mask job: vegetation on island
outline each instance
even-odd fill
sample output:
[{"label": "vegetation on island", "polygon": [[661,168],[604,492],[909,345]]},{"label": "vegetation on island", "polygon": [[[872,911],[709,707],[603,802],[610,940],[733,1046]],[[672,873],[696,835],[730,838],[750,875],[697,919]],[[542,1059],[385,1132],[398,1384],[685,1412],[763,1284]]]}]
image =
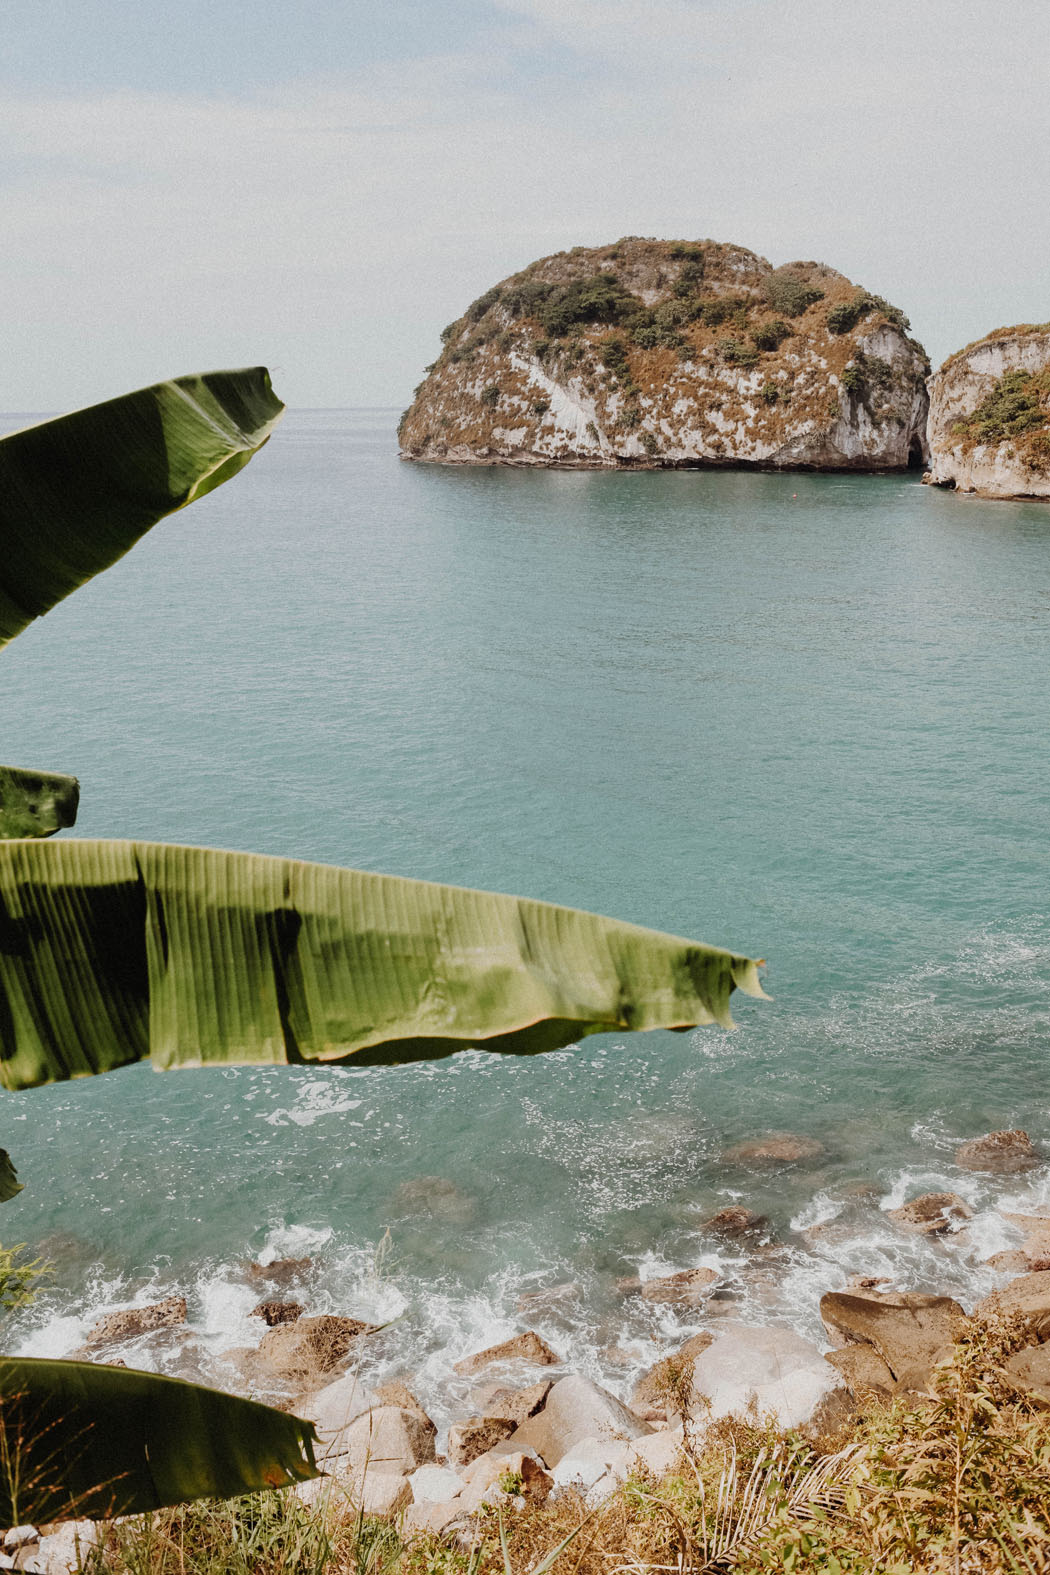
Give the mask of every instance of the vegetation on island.
[{"label": "vegetation on island", "polygon": [[1050,369],[1035,373],[1015,368],[1005,372],[972,412],[952,423],[952,435],[961,440],[964,453],[982,444],[998,445],[1009,442],[1015,456],[1033,469],[1044,470],[1050,468]]}]

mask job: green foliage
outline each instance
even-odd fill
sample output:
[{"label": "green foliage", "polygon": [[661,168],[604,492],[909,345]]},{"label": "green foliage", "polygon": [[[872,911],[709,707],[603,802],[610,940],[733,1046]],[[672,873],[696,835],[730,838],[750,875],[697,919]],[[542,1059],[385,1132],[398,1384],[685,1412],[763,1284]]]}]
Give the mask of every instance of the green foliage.
[{"label": "green foliage", "polygon": [[517,283],[509,286],[503,293],[502,305],[514,316],[536,317],[543,306],[550,298],[556,288],[552,283],[535,278],[527,277]]},{"label": "green foliage", "polygon": [[639,408],[635,403],[626,404],[618,417],[618,426],[621,430],[629,432],[634,430],[640,425],[641,415]]},{"label": "green foliage", "polygon": [[447,344],[454,336],[461,327],[462,319],[457,319],[442,329],[440,337],[443,344]]},{"label": "green foliage", "polygon": [[51,1266],[42,1259],[25,1260],[26,1242],[11,1248],[0,1247],[0,1311],[13,1312],[31,1305],[38,1292],[37,1282],[51,1273]]},{"label": "green foliage", "polygon": [[759,350],[769,352],[777,350],[782,342],[791,336],[793,331],[782,319],[776,318],[763,321],[750,330],[751,340]]},{"label": "green foliage", "polygon": [[760,390],[760,396],[766,404],[772,406],[778,403],[780,396],[780,388],[778,384],[770,381],[767,381]]},{"label": "green foliage", "polygon": [[848,393],[858,395],[862,394],[866,386],[864,371],[862,366],[856,362],[850,362],[840,375],[840,384]]},{"label": "green foliage", "polygon": [[533,353],[541,362],[545,359],[549,353],[551,348],[551,341],[545,338],[536,340],[533,345]]},{"label": "green foliage", "polygon": [[470,323],[477,323],[495,306],[501,302],[501,292],[499,287],[493,287],[478,298],[469,306],[465,315]]},{"label": "green foliage", "polygon": [[640,441],[647,454],[651,457],[657,456],[660,451],[658,442],[655,435],[651,431],[647,431],[641,434]]},{"label": "green foliage", "polygon": [[564,337],[575,324],[622,322],[638,311],[642,303],[611,274],[602,273],[555,288],[538,307],[535,314],[549,335],[556,338]]},{"label": "green foliage", "polygon": [[826,319],[828,330],[837,336],[851,331],[872,306],[871,299],[860,291],[850,302],[839,303],[829,309]]},{"label": "green foliage", "polygon": [[747,367],[755,365],[759,359],[759,352],[754,346],[733,338],[723,338],[718,341],[717,349],[722,358],[731,364]]},{"label": "green foliage", "polygon": [[1050,373],[1035,374],[1016,369],[1005,373],[976,408],[967,416],[953,423],[953,431],[971,443],[999,443],[1022,435],[1050,423],[1050,411],[1047,407],[1050,402]]},{"label": "green foliage", "polygon": [[767,300],[775,312],[790,318],[799,317],[809,306],[824,298],[824,291],[817,287],[809,285],[790,271],[776,270],[764,279],[762,287]]},{"label": "green foliage", "polygon": [[490,384],[483,389],[479,397],[482,405],[489,409],[495,409],[500,399],[500,387],[496,384]]},{"label": "green foliage", "polygon": [[672,328],[662,326],[655,322],[651,322],[633,330],[632,336],[634,344],[643,349],[655,349],[660,348],[677,349],[685,343],[683,337]]},{"label": "green foliage", "polygon": [[669,246],[669,257],[676,259],[689,260],[703,265],[704,257],[704,247],[698,243],[674,242]]},{"label": "green foliage", "polygon": [[611,336],[602,340],[598,347],[598,354],[602,364],[618,378],[624,381],[630,381],[631,374],[626,343],[620,336]]}]

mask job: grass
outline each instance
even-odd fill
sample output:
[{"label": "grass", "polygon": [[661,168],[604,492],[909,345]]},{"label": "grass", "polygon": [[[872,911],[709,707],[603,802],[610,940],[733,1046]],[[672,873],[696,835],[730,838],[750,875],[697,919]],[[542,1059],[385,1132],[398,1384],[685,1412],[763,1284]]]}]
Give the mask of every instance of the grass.
[{"label": "grass", "polygon": [[1012,1386],[1005,1365],[1013,1352],[1032,1340],[1032,1331],[1017,1317],[971,1324],[938,1370],[928,1394],[866,1409],[849,1425],[813,1444],[752,1419],[722,1422],[689,1434],[674,1469],[660,1480],[640,1470],[596,1509],[570,1491],[539,1505],[520,1495],[506,1511],[480,1515],[471,1541],[406,1534],[395,1524],[362,1518],[342,1494],[309,1508],[293,1494],[263,1493],[227,1503],[201,1503],[112,1525],[101,1548],[84,1562],[85,1575],[492,1575],[674,1575],[736,1570],[748,1575],[777,1571],[816,1575],[1046,1575],[1050,1566],[1050,1415]]}]

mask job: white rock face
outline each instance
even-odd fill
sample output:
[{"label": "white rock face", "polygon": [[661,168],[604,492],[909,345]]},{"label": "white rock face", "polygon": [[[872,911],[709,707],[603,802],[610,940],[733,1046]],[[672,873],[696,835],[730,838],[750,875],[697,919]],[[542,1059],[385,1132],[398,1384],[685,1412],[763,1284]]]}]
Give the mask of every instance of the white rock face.
[{"label": "white rock face", "polygon": [[787,1328],[757,1328],[732,1323],[694,1361],[693,1393],[696,1398],[694,1414],[698,1420],[745,1415],[755,1406],[760,1416],[772,1415],[780,1428],[798,1427],[810,1419],[819,1403],[834,1389],[842,1386],[840,1377],[815,1346]]},{"label": "white rock face", "polygon": [[1016,370],[1036,374],[1050,369],[1050,330],[1021,328],[999,331],[950,359],[931,380],[929,424],[930,478],[934,484],[995,498],[1050,498],[1050,459],[1043,468],[1026,462],[1022,445],[1012,440],[968,446],[953,428],[955,423],[971,414],[991,394],[1004,374]]}]

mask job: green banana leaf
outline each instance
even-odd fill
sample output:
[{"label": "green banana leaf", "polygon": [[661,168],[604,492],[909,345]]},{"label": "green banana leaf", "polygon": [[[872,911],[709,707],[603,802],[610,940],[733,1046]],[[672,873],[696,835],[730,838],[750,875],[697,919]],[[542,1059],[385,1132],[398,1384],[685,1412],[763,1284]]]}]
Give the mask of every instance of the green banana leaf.
[{"label": "green banana leaf", "polygon": [[594,1032],[692,1026],[713,1021],[732,1027],[728,1000],[734,987],[761,997],[755,961],[681,938],[543,902],[259,855],[163,844],[75,840],[0,843],[0,1083],[12,1090],[107,1070],[148,1057],[158,1069],[204,1064],[317,1063],[395,1064],[441,1057],[468,1046],[520,1055],[552,1050]]},{"label": "green banana leaf", "polygon": [[18,1182],[16,1171],[6,1150],[0,1149],[0,1202],[10,1200],[24,1189],[22,1184]]},{"label": "green banana leaf", "polygon": [[70,827],[75,823],[79,800],[79,783],[77,778],[67,775],[0,766],[0,839],[50,836],[60,829]]},{"label": "green banana leaf", "polygon": [[285,407],[274,394],[265,367],[182,376],[0,438],[0,647],[7,643],[38,616],[125,554],[158,520],[218,486],[243,467],[268,438]]},{"label": "green banana leaf", "polygon": [[230,1497],[259,1489],[281,1487],[320,1476],[312,1451],[316,1436],[313,1424],[269,1407],[197,1385],[146,1372],[81,1362],[0,1357],[0,1524],[44,1523],[73,1516],[93,1519],[152,1510],[202,1497]]}]

